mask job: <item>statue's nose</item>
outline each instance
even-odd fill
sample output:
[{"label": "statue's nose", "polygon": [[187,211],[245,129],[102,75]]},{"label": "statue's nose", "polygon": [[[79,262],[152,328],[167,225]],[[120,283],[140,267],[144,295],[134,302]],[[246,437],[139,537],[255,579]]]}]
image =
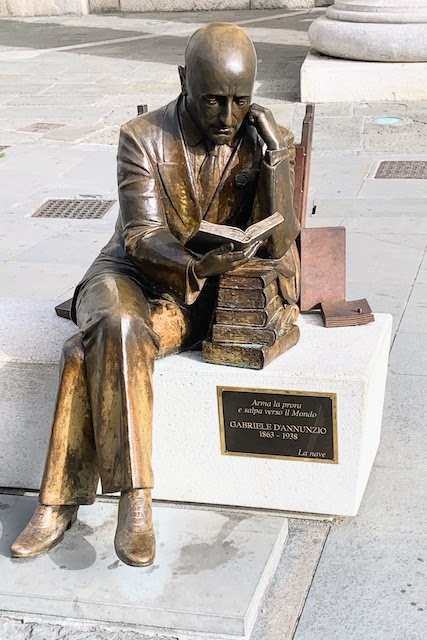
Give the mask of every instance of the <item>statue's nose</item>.
[{"label": "statue's nose", "polygon": [[231,101],[227,101],[227,102],[224,106],[224,108],[221,113],[221,121],[224,125],[225,126],[231,127],[233,123],[232,105]]}]

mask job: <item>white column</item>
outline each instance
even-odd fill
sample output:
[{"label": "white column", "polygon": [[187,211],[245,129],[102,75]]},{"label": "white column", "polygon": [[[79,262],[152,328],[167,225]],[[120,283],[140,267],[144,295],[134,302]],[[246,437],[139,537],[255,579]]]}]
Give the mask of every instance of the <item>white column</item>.
[{"label": "white column", "polygon": [[335,4],[327,9],[326,15],[313,22],[308,33],[312,46],[319,52],[329,56],[356,60],[386,62],[427,62],[427,0],[335,0]]}]

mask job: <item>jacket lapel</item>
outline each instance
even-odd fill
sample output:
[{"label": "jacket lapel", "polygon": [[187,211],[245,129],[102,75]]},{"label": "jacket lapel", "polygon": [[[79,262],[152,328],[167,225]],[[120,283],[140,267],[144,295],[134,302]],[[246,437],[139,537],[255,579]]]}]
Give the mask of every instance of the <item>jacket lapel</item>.
[{"label": "jacket lapel", "polygon": [[196,229],[200,222],[202,217],[193,182],[193,177],[180,128],[177,110],[179,99],[168,105],[165,113],[163,125],[163,162],[158,162],[158,168],[164,188],[173,207],[190,234]]}]

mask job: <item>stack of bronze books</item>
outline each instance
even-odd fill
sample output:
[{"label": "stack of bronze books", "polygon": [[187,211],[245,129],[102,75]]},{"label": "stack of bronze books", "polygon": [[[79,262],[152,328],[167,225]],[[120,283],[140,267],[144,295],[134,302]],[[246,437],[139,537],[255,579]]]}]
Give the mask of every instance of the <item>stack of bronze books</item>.
[{"label": "stack of bronze books", "polygon": [[256,369],[261,369],[277,357],[297,343],[299,339],[299,328],[294,324],[298,311],[295,305],[284,306],[279,292],[277,271],[273,268],[267,269],[245,266],[220,277],[217,305],[211,340],[205,340],[203,344],[203,357],[206,362]]}]

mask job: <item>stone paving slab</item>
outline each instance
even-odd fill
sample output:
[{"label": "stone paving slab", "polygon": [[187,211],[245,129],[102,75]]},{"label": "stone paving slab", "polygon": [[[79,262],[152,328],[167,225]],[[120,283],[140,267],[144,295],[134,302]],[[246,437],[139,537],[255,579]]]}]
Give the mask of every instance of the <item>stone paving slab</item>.
[{"label": "stone paving slab", "polygon": [[[399,218],[393,217],[388,215],[371,217],[364,216],[356,217],[352,217],[345,218],[345,225],[348,231],[368,233],[373,233],[394,236],[398,234],[411,235],[415,236],[427,234],[427,217],[418,217],[408,214],[407,216]],[[383,213],[388,214],[387,209]]]},{"label": "stone paving slab", "polygon": [[335,640],[357,640],[364,638],[371,640],[424,640],[427,615],[426,591],[427,577],[425,552],[427,541],[424,512],[417,507],[427,499],[425,483],[420,482],[419,470],[374,467],[364,503],[358,518],[335,526],[329,536],[316,573],[311,590],[294,638],[300,640],[330,639]]},{"label": "stone paving slab", "polygon": [[410,297],[412,289],[411,284],[401,285],[396,285],[382,282],[376,283],[367,282],[363,283],[347,283],[347,293],[346,298],[349,300],[358,300],[366,297],[372,309],[379,313],[390,313],[393,317],[393,336],[397,332]]},{"label": "stone paving slab", "polygon": [[418,180],[408,179],[402,180],[384,179],[367,179],[363,185],[359,193],[359,198],[378,198],[385,199],[400,198],[405,194],[413,198],[427,198],[427,180]]},{"label": "stone paving slab", "polygon": [[383,429],[382,438],[375,465],[379,467],[386,467],[393,470],[401,469],[405,472],[409,470],[416,472],[422,466],[419,462],[427,459],[427,439],[421,438],[415,425],[423,425],[427,411],[427,394],[425,393],[426,377],[408,374],[398,374],[390,372],[388,379],[384,410]]},{"label": "stone paving slab", "polygon": [[418,275],[417,280],[417,284],[427,284],[427,254],[426,254],[420,266],[419,274]]},{"label": "stone paving slab", "polygon": [[425,251],[425,240],[421,238],[421,245],[418,249],[411,245],[412,235],[409,239],[397,234],[392,239],[389,234],[385,236],[380,234],[356,233],[352,232],[347,234],[347,283],[366,283],[403,285],[407,283],[414,283]]},{"label": "stone paving slab", "polygon": [[[1,387],[0,404],[0,410],[2,418],[2,433],[0,455],[0,467],[2,472],[7,468],[10,472],[10,482],[7,486],[32,488],[34,484],[34,477],[41,478],[43,473],[45,454],[51,431],[52,419],[55,403],[59,373],[57,364],[47,364],[39,365],[8,362],[0,364],[0,383]],[[40,417],[39,429],[34,431],[35,418],[34,411],[35,406]],[[14,395],[17,391],[19,395],[19,401],[14,403]],[[0,350],[0,357],[5,360],[8,356]],[[33,455],[36,450],[43,451],[43,455]],[[2,477],[2,484],[7,484]],[[32,433],[30,442],[28,434]],[[23,446],[26,442],[30,448]]]},{"label": "stone paving slab", "polygon": [[[411,292],[410,298],[406,307],[400,330],[403,333],[410,332],[408,333],[417,332],[423,334],[427,333],[427,328],[425,320],[427,309],[427,284],[420,284],[418,278]],[[425,339],[424,336],[420,336],[421,339]]]},{"label": "stone paving slab", "polygon": [[[398,198],[366,198],[360,199],[342,198],[325,198],[315,199],[315,204],[317,205],[316,216],[341,217],[364,217],[374,220],[378,218],[389,217],[393,218],[404,217],[415,217],[417,220],[415,227],[415,232],[421,219],[425,219],[425,198],[400,197]],[[388,232],[393,232],[395,224],[400,224],[398,220],[394,219],[391,223]]]},{"label": "stone paving slab", "polygon": [[2,532],[0,555],[2,582],[0,586],[0,610],[22,611],[28,613],[151,626],[229,635],[240,638],[249,636],[262,598],[282,553],[288,533],[287,519],[278,516],[157,506],[154,510],[153,517],[157,541],[156,564],[146,569],[125,566],[115,555],[113,545],[117,514],[117,502],[97,502],[93,507],[80,507],[78,523],[66,535],[62,543],[45,555],[30,561],[11,560],[9,554],[10,544],[29,518],[36,504],[35,498],[0,495]]},{"label": "stone paving slab", "polygon": [[[382,533],[372,535],[362,529],[355,530],[349,522],[347,529],[336,528],[332,533],[319,566],[309,597],[293,640],[358,640],[362,638],[369,640],[425,640],[426,612],[425,586],[426,582],[424,549],[427,541],[425,534],[412,536],[408,545],[408,536],[396,533],[392,536],[386,536]],[[364,560],[362,564],[357,558],[362,552]]]},{"label": "stone paving slab", "polygon": [[[399,373],[407,375],[416,375],[421,377],[419,384],[425,383],[424,377],[427,370],[427,342],[425,333],[415,332],[399,332],[395,340],[390,360],[390,370],[395,373]],[[425,312],[423,317],[425,320]]]},{"label": "stone paving slab", "polygon": [[85,267],[92,263],[111,237],[112,233],[108,232],[76,230],[76,231],[54,233],[49,237],[40,241],[35,245],[10,258],[10,261],[21,263],[47,263],[53,265],[57,264],[66,265],[82,265]]},{"label": "stone paving slab", "polygon": [[[260,609],[250,640],[291,640],[312,581],[312,576],[320,556],[331,525],[329,521],[314,521],[295,519],[290,519],[288,539],[277,567],[263,598]],[[124,630],[123,625],[115,625],[98,622],[94,624],[83,620],[62,619],[58,621],[51,617],[46,617],[8,612],[0,612],[0,640],[213,640],[212,634],[198,634],[159,629],[157,632],[141,626]],[[226,640],[230,640],[230,635],[217,637]]]},{"label": "stone paving slab", "polygon": [[64,264],[35,263],[9,262],[13,255],[0,265],[1,293],[2,297],[12,297],[23,298],[27,300],[44,300],[61,298],[64,293],[76,285],[84,274],[85,269],[82,265]]}]

